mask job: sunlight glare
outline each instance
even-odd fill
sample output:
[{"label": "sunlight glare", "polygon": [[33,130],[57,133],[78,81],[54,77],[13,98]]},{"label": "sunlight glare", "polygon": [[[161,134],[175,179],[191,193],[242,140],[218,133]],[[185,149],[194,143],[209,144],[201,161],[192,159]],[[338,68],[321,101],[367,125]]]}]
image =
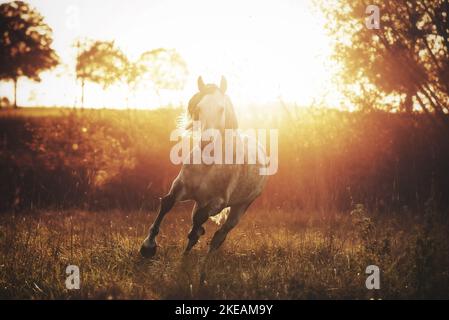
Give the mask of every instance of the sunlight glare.
[{"label": "sunlight glare", "polygon": [[[54,46],[65,65],[42,75],[42,83],[35,83],[26,79],[20,79],[18,98],[21,105],[70,106],[79,104],[80,88],[74,78],[74,63],[77,49],[72,46],[78,38],[112,40],[132,59],[137,59],[142,52],[160,47],[176,49],[187,63],[189,70],[188,83],[182,92],[167,92],[160,97],[156,96],[149,85],[142,86],[132,97],[131,106],[137,108],[151,108],[169,103],[185,103],[196,90],[197,75],[202,75],[206,82],[218,82],[221,75],[226,75],[229,85],[229,93],[237,108],[241,105],[276,102],[279,98],[305,107],[316,100],[332,107],[338,105],[338,96],[332,82],[332,67],[329,57],[331,53],[330,43],[323,29],[324,18],[313,8],[310,1],[208,1],[204,0],[184,1],[177,0],[165,1],[135,1],[125,7],[121,1],[85,1],[81,0],[50,2],[39,0],[30,0],[31,4],[41,12],[54,31]],[[115,85],[105,93],[99,85],[89,84],[86,88],[86,105],[90,107],[108,107],[123,108],[128,89],[124,86]],[[1,93],[10,96],[11,88],[4,87]]]}]

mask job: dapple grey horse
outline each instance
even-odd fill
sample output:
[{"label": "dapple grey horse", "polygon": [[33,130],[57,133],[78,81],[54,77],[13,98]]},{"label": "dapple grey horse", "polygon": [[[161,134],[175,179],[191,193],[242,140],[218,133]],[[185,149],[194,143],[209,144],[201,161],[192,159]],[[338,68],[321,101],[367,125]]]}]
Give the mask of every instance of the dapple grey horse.
[{"label": "dapple grey horse", "polygon": [[[163,218],[177,202],[191,200],[196,201],[192,213],[192,227],[188,235],[188,243],[185,249],[185,253],[189,252],[205,232],[203,225],[209,217],[219,214],[224,208],[229,208],[229,213],[227,219],[214,235],[210,243],[209,252],[213,252],[222,244],[230,230],[235,227],[252,202],[260,195],[265,185],[267,177],[259,174],[259,169],[265,165],[261,163],[251,164],[246,163],[240,164],[188,164],[184,163],[178,175],[174,180],[168,193],[161,200],[159,211],[140,250],[141,255],[145,257],[152,257],[156,252],[156,238]],[[188,116],[191,121],[200,121],[202,130],[215,129],[222,133],[227,129],[238,130],[238,124],[232,103],[226,94],[227,84],[226,80],[223,76],[219,87],[212,84],[205,84],[200,76],[198,82],[198,92],[190,99],[188,107]],[[235,138],[245,140],[238,132]],[[250,152],[245,147],[246,153]],[[245,154],[245,159],[250,155]]]}]

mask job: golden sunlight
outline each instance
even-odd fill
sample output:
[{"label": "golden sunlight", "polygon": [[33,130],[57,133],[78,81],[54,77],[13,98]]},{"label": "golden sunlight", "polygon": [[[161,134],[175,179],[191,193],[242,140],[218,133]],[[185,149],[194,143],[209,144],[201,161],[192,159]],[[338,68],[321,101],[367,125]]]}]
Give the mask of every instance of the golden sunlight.
[{"label": "golden sunlight", "polygon": [[[151,300],[152,312],[171,318],[193,315],[214,318],[214,314],[276,316],[295,313],[278,300],[386,300],[449,299],[449,0],[375,0],[321,0],[5,0],[0,0],[0,300]],[[175,300],[157,309],[157,300]],[[216,308],[222,298],[224,308]]]},{"label": "golden sunlight", "polygon": [[[37,83],[27,79],[19,79],[18,102],[23,106],[79,106],[81,90],[75,76],[75,66],[77,54],[76,42],[81,39],[112,40],[130,59],[137,59],[141,53],[158,48],[175,49],[186,62],[188,73],[187,81],[183,90],[155,92],[150,83],[142,83],[127,101],[128,87],[116,84],[104,90],[101,86],[89,83],[85,87],[85,107],[95,107],[122,108],[126,106],[149,109],[168,104],[185,104],[196,89],[195,82],[198,75],[203,75],[206,82],[217,82],[223,74],[229,81],[229,91],[236,107],[254,104],[269,104],[279,99],[305,106],[318,102],[330,106],[339,106],[339,95],[332,83],[333,67],[330,59],[331,47],[323,27],[324,19],[310,1],[207,1],[203,0],[187,1],[176,0],[164,1],[148,1],[138,0],[128,4],[118,0],[106,1],[96,1],[70,0],[54,1],[30,0],[30,4],[42,13],[47,23],[52,27],[54,39],[53,46],[63,62],[57,69],[43,73],[41,82]],[[0,95],[10,97],[12,93],[12,83],[2,87]]]}]

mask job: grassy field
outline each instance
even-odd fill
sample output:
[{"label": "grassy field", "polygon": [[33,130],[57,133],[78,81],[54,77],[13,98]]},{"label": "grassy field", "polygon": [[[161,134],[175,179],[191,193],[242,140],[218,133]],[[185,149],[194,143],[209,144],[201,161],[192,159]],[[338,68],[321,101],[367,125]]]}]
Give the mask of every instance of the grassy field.
[{"label": "grassy field", "polygon": [[[163,195],[179,169],[168,161],[170,129],[175,128],[179,110],[132,111],[35,109],[31,110],[0,110],[0,298],[40,299],[121,298],[170,299],[174,298],[245,299],[350,299],[449,298],[449,216],[447,208],[449,150],[446,137],[418,115],[411,117],[387,114],[364,114],[314,110],[284,119],[256,122],[262,127],[279,127],[279,173],[270,178],[263,194],[252,206],[240,223],[230,234],[220,250],[205,263],[207,244],[217,226],[212,220],[205,223],[206,233],[188,257],[182,255],[190,225],[191,204],[180,204],[166,216],[158,239],[159,251],[151,261],[140,258],[138,251],[157,210],[159,196]],[[67,265],[79,265],[81,274],[81,290],[67,290],[65,285]],[[377,265],[381,272],[381,290],[367,290],[365,269],[370,265]],[[205,281],[200,283],[200,272],[205,269]]]},{"label": "grassy field", "polygon": [[[198,299],[350,299],[449,298],[449,291],[447,226],[430,213],[422,223],[412,214],[399,217],[370,217],[362,206],[357,206],[351,213],[339,214],[308,212],[266,211],[250,210],[222,247],[209,261],[204,282],[200,283],[200,271],[203,266],[207,243],[217,226],[210,220],[206,225],[206,234],[188,257],[182,255],[190,220],[189,206],[182,205],[168,215],[159,238],[159,251],[154,259],[146,260],[139,256],[138,248],[155,213],[133,212],[98,212],[70,211],[4,215],[0,219],[0,233],[1,239],[0,298],[43,299],[75,299],[84,298],[107,299],[131,298],[138,299]],[[72,264],[80,266],[81,278],[81,290],[66,290],[65,285],[65,268]],[[379,266],[381,273],[381,290],[367,290],[365,268],[372,264]]]}]

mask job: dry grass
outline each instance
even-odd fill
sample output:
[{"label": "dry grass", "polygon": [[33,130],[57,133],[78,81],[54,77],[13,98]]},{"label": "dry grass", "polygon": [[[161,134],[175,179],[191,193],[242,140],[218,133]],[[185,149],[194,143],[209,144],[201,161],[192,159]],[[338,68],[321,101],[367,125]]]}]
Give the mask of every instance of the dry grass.
[{"label": "dry grass", "polygon": [[[155,213],[92,212],[72,211],[5,215],[0,217],[0,298],[41,299],[72,299],[87,298],[108,299],[129,298],[160,299],[172,298],[195,299],[199,298],[218,299],[298,299],[449,298],[447,228],[442,224],[419,223],[411,213],[406,220],[393,217],[369,217],[362,206],[358,206],[350,213],[341,214],[250,210],[239,225],[230,235],[219,252],[211,258],[206,273],[206,282],[200,286],[199,274],[207,248],[207,243],[217,226],[209,220],[206,225],[206,233],[189,257],[183,258],[182,253],[190,223],[189,207],[181,205],[168,215],[159,238],[160,247],[156,257],[151,260],[142,259],[137,252]],[[381,290],[371,291],[365,288],[365,267],[376,263],[381,269]],[[67,290],[65,286],[65,267],[71,264],[79,265],[81,272],[81,290]],[[433,222],[437,217],[431,216]]]}]

